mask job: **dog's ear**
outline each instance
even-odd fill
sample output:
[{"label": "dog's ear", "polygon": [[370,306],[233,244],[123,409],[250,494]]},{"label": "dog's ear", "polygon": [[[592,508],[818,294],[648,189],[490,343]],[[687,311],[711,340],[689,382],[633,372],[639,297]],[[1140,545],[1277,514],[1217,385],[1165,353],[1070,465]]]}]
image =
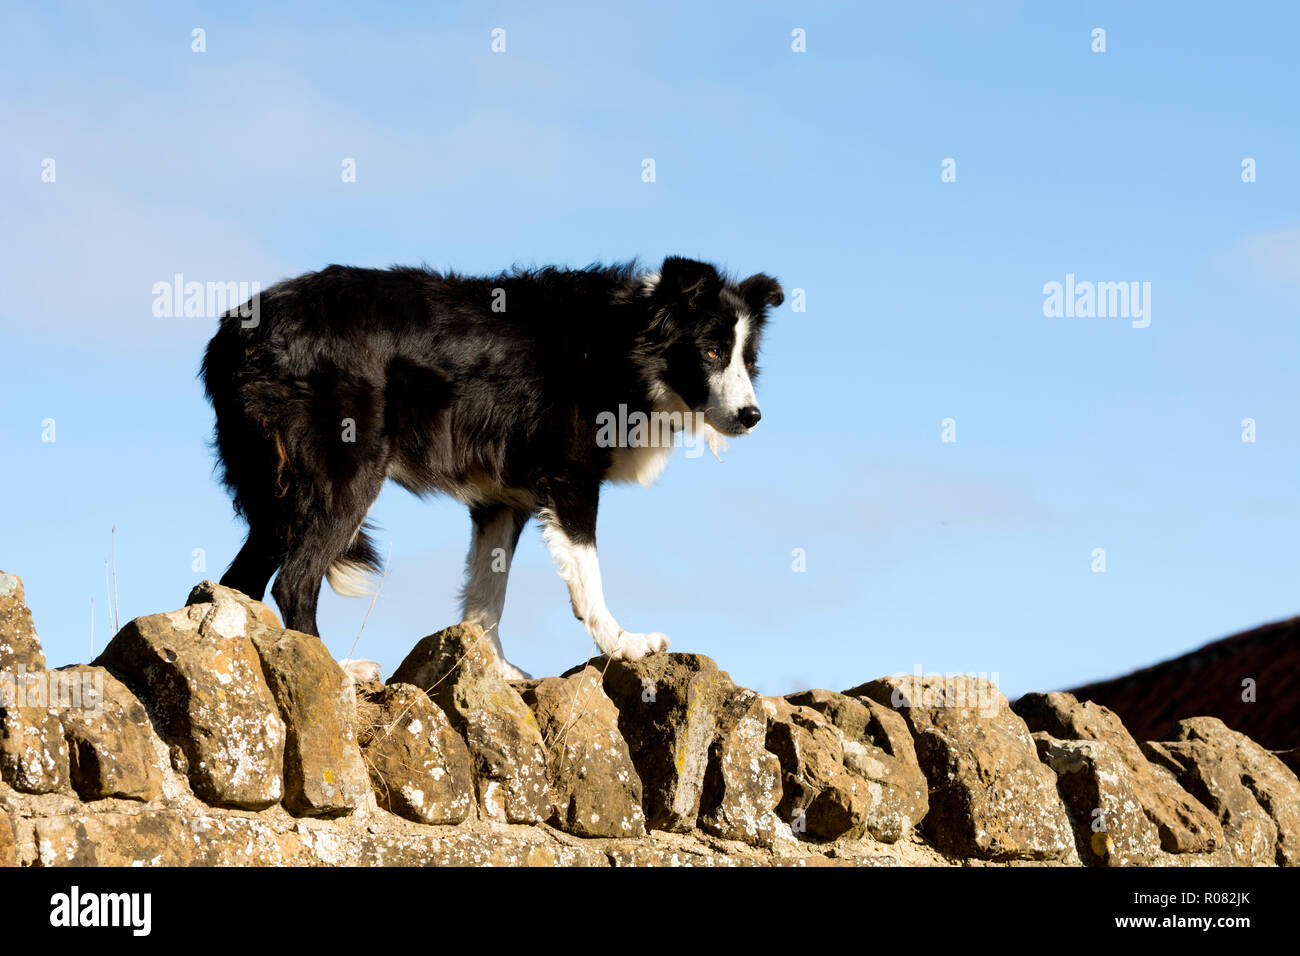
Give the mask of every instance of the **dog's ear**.
[{"label": "dog's ear", "polygon": [[722,280],[716,269],[711,264],[676,256],[665,258],[660,271],[660,279],[656,291],[664,299],[675,302],[683,302],[690,306],[694,306],[717,294],[722,288]]},{"label": "dog's ear", "polygon": [[757,273],[742,281],[738,287],[741,296],[748,306],[757,313],[769,307],[778,307],[784,302],[783,290],[777,280],[763,273]]}]

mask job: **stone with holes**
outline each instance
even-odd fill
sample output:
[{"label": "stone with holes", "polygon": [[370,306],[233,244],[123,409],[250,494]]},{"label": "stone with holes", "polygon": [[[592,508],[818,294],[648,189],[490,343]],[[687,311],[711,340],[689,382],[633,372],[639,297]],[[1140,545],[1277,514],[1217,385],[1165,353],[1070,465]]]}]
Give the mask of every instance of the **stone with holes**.
[{"label": "stone with holes", "polygon": [[216,583],[210,580],[204,580],[193,588],[187,598],[185,605],[212,604],[220,600],[233,601],[241,606],[248,616],[250,625],[258,624],[278,630],[284,630],[283,625],[274,611],[262,602],[249,597],[242,592]]},{"label": "stone with holes", "polygon": [[781,698],[766,698],[763,703],[766,717],[766,748],[778,758],[782,773],[782,796],[776,812],[800,838],[826,841],[862,832],[872,803],[872,794],[865,779],[845,767],[844,737],[826,717],[809,707],[795,705]]},{"label": "stone with holes", "polygon": [[823,715],[840,732],[844,767],[865,781],[870,802],[864,821],[867,831],[880,842],[895,843],[909,833],[928,811],[928,784],[919,766],[911,736],[903,719],[897,712],[867,697],[816,689],[786,696],[791,704],[808,707]]}]

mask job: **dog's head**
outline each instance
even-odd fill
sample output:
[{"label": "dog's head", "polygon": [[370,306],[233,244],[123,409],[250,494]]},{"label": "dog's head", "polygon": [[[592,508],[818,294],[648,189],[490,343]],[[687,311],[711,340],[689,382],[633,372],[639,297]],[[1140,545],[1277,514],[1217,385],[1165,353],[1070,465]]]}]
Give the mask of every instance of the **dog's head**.
[{"label": "dog's head", "polygon": [[711,427],[724,435],[735,436],[750,432],[762,417],[752,384],[758,373],[757,356],[768,309],[779,305],[785,300],[778,281],[760,272],[737,283],[726,279],[710,264],[679,257],[666,258],[657,276],[647,276],[646,288],[654,313],[653,327],[662,359],[661,385],[674,393],[689,410],[702,414]]}]

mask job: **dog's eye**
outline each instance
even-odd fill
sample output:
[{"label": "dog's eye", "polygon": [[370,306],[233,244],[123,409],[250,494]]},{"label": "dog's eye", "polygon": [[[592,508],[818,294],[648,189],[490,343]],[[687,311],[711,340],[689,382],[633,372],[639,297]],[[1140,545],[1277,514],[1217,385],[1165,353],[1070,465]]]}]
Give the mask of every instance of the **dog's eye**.
[{"label": "dog's eye", "polygon": [[719,359],[720,353],[718,349],[711,349],[713,348],[707,350],[706,354],[709,359],[715,361]]}]

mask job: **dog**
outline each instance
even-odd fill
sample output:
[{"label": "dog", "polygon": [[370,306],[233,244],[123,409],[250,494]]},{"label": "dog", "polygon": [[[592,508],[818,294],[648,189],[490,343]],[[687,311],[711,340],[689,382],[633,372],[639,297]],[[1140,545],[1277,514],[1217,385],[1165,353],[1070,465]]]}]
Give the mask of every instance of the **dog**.
[{"label": "dog", "polygon": [[[473,526],[462,617],[485,628],[505,678],[528,676],[505,660],[497,627],[504,604],[509,562],[525,524],[535,515],[559,574],[568,585],[572,608],[603,655],[632,661],[669,648],[665,634],[625,632],[605,605],[596,548],[597,501],[604,481],[652,483],[666,466],[676,435],[707,441],[715,454],[724,438],[749,434],[762,418],[754,390],[760,340],[769,312],[785,298],[777,280],[761,272],[736,282],[704,262],[672,255],[654,272],[633,263],[572,269],[516,269],[492,277],[473,277],[405,266],[382,270],[335,265],[276,284],[223,316],[203,358],[201,376],[216,419],[214,443],[221,477],[248,526],[247,539],[220,582],[261,600],[269,581],[287,628],[318,636],[317,605],[323,577],[342,596],[362,596],[381,562],[366,532],[366,514],[389,478],[419,496],[445,492],[468,505]],[[614,420],[658,423],[629,439],[610,426]]]}]

